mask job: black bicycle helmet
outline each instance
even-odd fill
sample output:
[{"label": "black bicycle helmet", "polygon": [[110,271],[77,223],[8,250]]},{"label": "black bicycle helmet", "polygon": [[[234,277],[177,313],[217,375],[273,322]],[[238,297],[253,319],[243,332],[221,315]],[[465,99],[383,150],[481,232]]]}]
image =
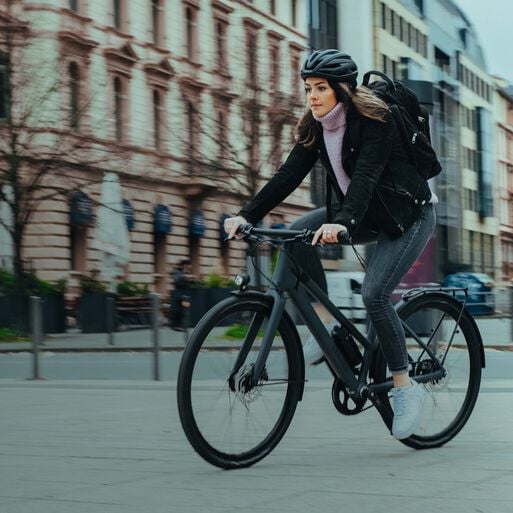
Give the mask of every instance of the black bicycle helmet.
[{"label": "black bicycle helmet", "polygon": [[350,56],[335,49],[326,49],[324,50],[316,50],[307,58],[302,67],[301,72],[302,80],[311,77],[318,77],[325,78],[331,81],[338,82],[348,82],[355,86],[358,72],[357,66]]}]

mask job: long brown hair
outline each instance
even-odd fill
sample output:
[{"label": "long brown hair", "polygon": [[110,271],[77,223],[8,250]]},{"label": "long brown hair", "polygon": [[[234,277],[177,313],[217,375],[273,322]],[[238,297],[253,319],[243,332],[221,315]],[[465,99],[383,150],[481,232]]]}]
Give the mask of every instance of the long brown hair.
[{"label": "long brown hair", "polygon": [[[360,115],[379,121],[384,122],[389,111],[387,104],[382,100],[373,94],[371,90],[364,86],[359,86],[353,89],[347,83],[333,83],[329,81],[330,86],[335,92],[338,101],[347,104],[352,104]],[[320,125],[313,116],[312,111],[309,109],[299,120],[295,128],[295,135],[296,141],[307,148],[311,149],[317,146],[320,135]]]}]

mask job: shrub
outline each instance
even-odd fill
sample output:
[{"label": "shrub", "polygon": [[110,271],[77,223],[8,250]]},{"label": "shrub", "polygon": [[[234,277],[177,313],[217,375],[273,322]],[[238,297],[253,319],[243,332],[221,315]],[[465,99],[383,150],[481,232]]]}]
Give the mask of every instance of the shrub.
[{"label": "shrub", "polygon": [[235,284],[233,280],[224,277],[216,273],[210,273],[205,277],[201,283],[204,287],[209,288],[235,288]]},{"label": "shrub", "polygon": [[106,292],[108,287],[106,283],[98,279],[99,271],[91,271],[90,275],[82,275],[80,278],[80,286],[82,293],[89,293]]},{"label": "shrub", "polygon": [[[56,282],[52,282],[40,279],[36,275],[33,271],[24,273],[23,278],[23,286],[24,290],[27,295],[34,295],[38,296],[56,294],[61,294],[65,293],[66,287],[66,279],[61,279]],[[11,294],[16,292],[16,281],[14,275],[5,269],[0,269],[0,294]]]},{"label": "shrub", "polygon": [[149,294],[149,284],[142,284],[136,283],[128,280],[124,280],[126,281],[120,282],[117,286],[117,294],[124,296],[145,296]]}]

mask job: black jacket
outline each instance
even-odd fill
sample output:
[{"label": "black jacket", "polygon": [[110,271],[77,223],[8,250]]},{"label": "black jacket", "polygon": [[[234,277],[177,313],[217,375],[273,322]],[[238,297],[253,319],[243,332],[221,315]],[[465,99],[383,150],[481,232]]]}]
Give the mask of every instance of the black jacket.
[{"label": "black jacket", "polygon": [[328,222],[345,225],[354,242],[368,238],[368,233],[383,230],[392,236],[401,236],[418,217],[423,207],[431,199],[431,193],[426,181],[417,172],[415,167],[410,161],[392,116],[388,115],[385,122],[374,120],[360,115],[353,106],[348,106],[347,124],[342,146],[342,161],[344,169],[351,181],[345,197],[341,192],[327,154],[322,135],[322,128],[319,122],[319,148],[309,150],[300,144],[296,144],[285,162],[251,202],[238,213],[254,224],[280,203],[297,188],[320,157],[327,173]]}]

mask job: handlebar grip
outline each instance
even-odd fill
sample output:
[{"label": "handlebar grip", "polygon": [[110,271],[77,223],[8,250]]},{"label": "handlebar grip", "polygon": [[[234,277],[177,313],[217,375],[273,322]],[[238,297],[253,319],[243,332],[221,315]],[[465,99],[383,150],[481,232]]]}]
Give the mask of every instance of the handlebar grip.
[{"label": "handlebar grip", "polygon": [[346,243],[350,243],[351,241],[348,231],[343,230],[339,232],[338,231],[337,238],[338,242],[343,244]]}]

